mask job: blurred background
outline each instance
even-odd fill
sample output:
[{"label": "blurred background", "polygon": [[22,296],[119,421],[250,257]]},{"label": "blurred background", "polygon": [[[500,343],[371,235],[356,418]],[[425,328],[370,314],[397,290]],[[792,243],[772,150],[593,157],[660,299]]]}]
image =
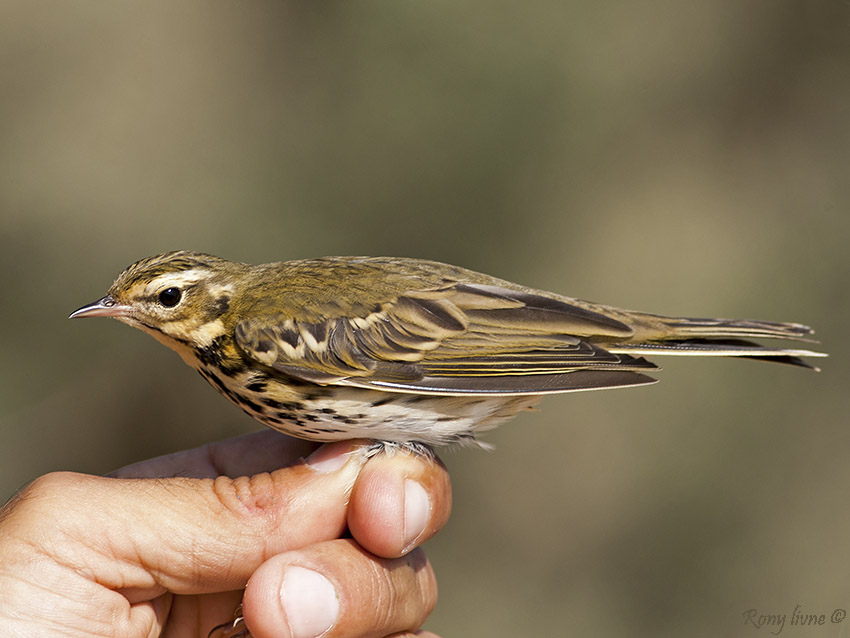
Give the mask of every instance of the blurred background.
[{"label": "blurred background", "polygon": [[[254,421],[229,406],[171,352],[119,322],[66,320],[69,311],[101,296],[123,266],[151,254],[185,247],[252,263],[333,254],[403,255],[438,259],[572,296],[659,313],[800,321],[815,326],[829,358],[820,373],[750,362],[666,359],[656,387],[554,397],[487,437],[495,453],[462,450],[443,454],[454,480],[455,512],[446,530],[426,547],[440,579],[441,602],[426,627],[445,636],[592,635],[671,636],[762,635],[744,622],[743,611],[826,613],[850,606],[848,368],[850,149],[850,4],[830,1],[720,0],[708,3],[638,2],[372,1],[208,3],[203,2],[0,1],[0,308],[0,490],[5,498],[40,474],[59,469],[101,473],[138,460],[258,428]],[[836,636],[850,629],[828,624],[820,628],[785,627],[784,636]]]}]

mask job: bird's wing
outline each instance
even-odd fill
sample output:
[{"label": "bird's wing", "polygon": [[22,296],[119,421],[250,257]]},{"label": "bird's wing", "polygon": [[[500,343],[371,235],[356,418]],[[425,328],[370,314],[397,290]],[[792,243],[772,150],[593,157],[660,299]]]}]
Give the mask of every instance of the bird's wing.
[{"label": "bird's wing", "polygon": [[633,332],[629,326],[606,315],[558,299],[491,285],[452,283],[437,289],[404,293],[378,306],[369,314],[304,321],[280,315],[268,315],[242,320],[235,329],[236,342],[248,357],[283,374],[312,383],[347,385],[398,392],[461,395],[486,395],[539,394],[650,383],[655,380],[638,371],[657,367],[648,361],[625,354],[615,354],[592,342],[589,335],[600,336],[613,340],[627,337]]}]

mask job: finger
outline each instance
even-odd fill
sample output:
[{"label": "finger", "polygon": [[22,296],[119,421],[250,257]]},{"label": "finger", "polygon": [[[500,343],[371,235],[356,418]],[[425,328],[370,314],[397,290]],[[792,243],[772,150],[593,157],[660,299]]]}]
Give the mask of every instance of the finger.
[{"label": "finger", "polygon": [[266,474],[238,478],[129,480],[103,478],[70,473],[55,473],[39,478],[22,493],[14,513],[22,529],[39,521],[62,520],[62,526],[46,526],[36,539],[44,545],[44,553],[73,569],[92,575],[103,586],[121,591],[133,603],[167,591],[189,595],[241,588],[255,569],[271,555],[341,536],[345,529],[348,497],[361,465],[362,455],[348,454],[352,444],[345,442],[323,447],[306,462]]},{"label": "finger", "polygon": [[110,476],[120,478],[150,478],[179,476],[195,478],[214,478],[221,475],[235,477],[273,471],[313,452],[318,444],[291,437],[268,429],[212,443],[196,448],[162,456],[127,466],[113,472]]},{"label": "finger", "polygon": [[398,632],[413,632],[423,623],[436,604],[437,590],[434,574],[422,550],[415,550],[404,557],[391,559],[377,557],[366,552],[351,538],[326,542],[273,557],[261,566],[248,583],[243,601],[245,620],[255,638],[305,638],[319,636],[323,638],[379,638]]},{"label": "finger", "polygon": [[[450,514],[451,498],[449,475],[440,460],[399,453],[377,455],[364,467],[352,493],[348,523],[353,536],[368,550],[380,556],[397,557],[426,541],[444,526]],[[113,476],[124,478],[147,478],[172,476],[205,477],[213,478],[220,475],[235,477],[273,470],[313,451],[315,444],[267,430],[209,444],[195,449],[160,457],[125,467],[115,472]]]},{"label": "finger", "polygon": [[444,526],[449,517],[451,509],[451,492],[450,479],[446,468],[436,457],[432,459],[419,455],[397,453],[392,455],[380,454],[374,457],[363,467],[352,492],[348,515],[349,529],[356,540],[369,551],[379,556],[388,557],[402,556],[432,536]]}]

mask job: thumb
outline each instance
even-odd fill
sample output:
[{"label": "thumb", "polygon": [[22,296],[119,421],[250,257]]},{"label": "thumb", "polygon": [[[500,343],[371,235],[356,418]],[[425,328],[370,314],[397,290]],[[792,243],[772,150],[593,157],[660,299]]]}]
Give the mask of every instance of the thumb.
[{"label": "thumb", "polygon": [[130,479],[105,478],[71,473],[55,473],[39,478],[22,493],[15,511],[18,527],[32,521],[56,520],[58,525],[47,526],[39,537],[43,552],[57,562],[89,577],[102,586],[123,593],[131,603],[151,599],[167,591],[179,594],[198,594],[242,588],[255,569],[269,556],[337,537],[345,530],[348,495],[360,469],[362,455],[350,454],[351,444],[346,442],[323,447],[317,457],[289,467],[249,477]]}]

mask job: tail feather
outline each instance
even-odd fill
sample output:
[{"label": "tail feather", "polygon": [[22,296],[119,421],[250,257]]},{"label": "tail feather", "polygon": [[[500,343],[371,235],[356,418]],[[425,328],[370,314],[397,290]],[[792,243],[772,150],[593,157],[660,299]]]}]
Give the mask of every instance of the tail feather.
[{"label": "tail feather", "polygon": [[660,318],[663,324],[672,330],[676,337],[753,337],[776,338],[815,343],[818,341],[807,337],[814,333],[813,329],[804,324],[748,320],[708,319],[695,318]]},{"label": "tail feather", "polygon": [[804,357],[826,357],[824,353],[809,350],[768,346],[748,340],[754,338],[783,339],[808,343],[818,343],[809,336],[813,334],[811,327],[801,324],[746,320],[679,318],[655,317],[666,329],[657,337],[640,342],[628,342],[609,349],[612,353],[637,355],[727,356],[769,361],[819,370]]}]

